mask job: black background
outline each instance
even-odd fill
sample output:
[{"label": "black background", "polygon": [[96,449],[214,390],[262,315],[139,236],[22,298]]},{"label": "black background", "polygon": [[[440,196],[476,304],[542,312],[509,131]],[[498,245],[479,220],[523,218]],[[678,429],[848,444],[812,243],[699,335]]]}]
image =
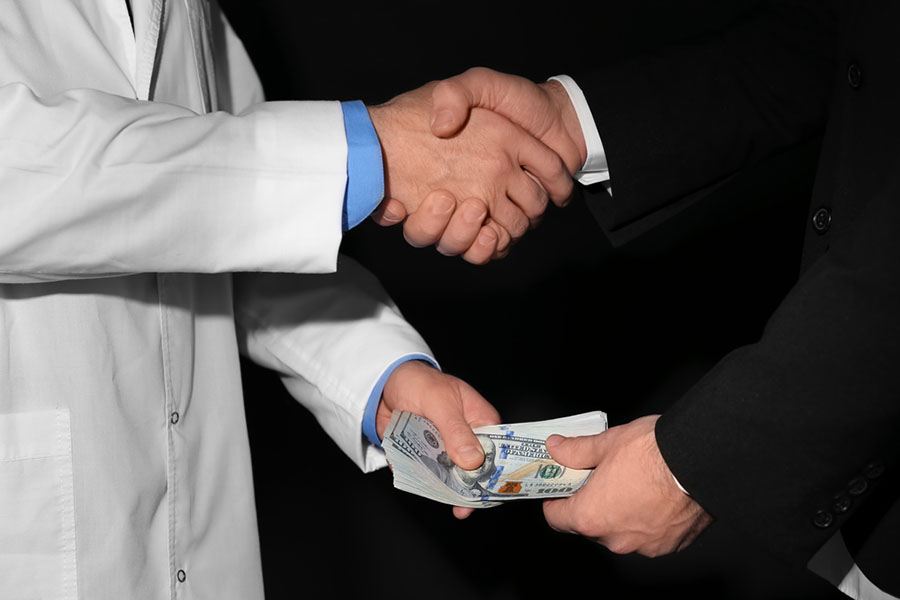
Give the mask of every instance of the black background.
[{"label": "black background", "polygon": [[[516,245],[508,258],[480,267],[405,244],[399,227],[383,229],[368,221],[347,234],[341,248],[376,273],[408,319],[428,341],[444,370],[468,381],[497,406],[506,422],[535,420],[599,409],[607,412],[613,425],[663,410],[730,349],[755,340],[766,319],[795,278],[816,148],[813,143],[751,170],[716,195],[728,197],[727,209],[710,201],[622,248],[611,248],[580,198],[564,209],[551,208],[540,226]],[[338,595],[385,598],[398,594],[437,598],[528,598],[585,595],[613,598],[651,598],[678,593],[707,598],[843,598],[811,572],[790,570],[743,540],[724,523],[716,522],[685,552],[656,559],[615,555],[581,538],[557,534],[545,524],[537,501],[480,511],[459,523],[445,506],[394,490],[387,469],[364,476],[350,463],[270,373],[244,363],[246,404],[253,456],[266,593],[270,600]],[[539,81],[559,73],[574,73],[723,25],[751,3],[634,1],[584,3],[561,1],[529,7],[509,2],[445,5],[393,1],[388,6],[281,0],[222,0],[223,8],[248,49],[270,99],[361,99],[370,104],[479,64]],[[758,490],[761,498],[778,490]]]}]

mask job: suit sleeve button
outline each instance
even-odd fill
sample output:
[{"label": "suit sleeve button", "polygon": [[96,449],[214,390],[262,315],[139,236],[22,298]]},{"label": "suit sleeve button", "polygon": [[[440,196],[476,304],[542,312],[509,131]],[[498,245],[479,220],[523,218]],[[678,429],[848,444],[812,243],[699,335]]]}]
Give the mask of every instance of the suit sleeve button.
[{"label": "suit sleeve button", "polygon": [[821,207],[813,213],[812,222],[813,229],[819,234],[823,234],[827,232],[830,227],[832,219],[831,211],[827,208]]},{"label": "suit sleeve button", "polygon": [[834,496],[831,507],[835,514],[842,514],[848,511],[852,504],[852,498],[846,493],[841,493]]},{"label": "suit sleeve button", "polygon": [[860,89],[862,82],[862,71],[857,63],[851,63],[848,68],[847,77],[849,86],[853,89]]},{"label": "suit sleeve button", "polygon": [[818,528],[824,529],[829,527],[833,524],[834,520],[833,515],[829,512],[824,510],[820,510],[816,512],[813,520],[813,524]]},{"label": "suit sleeve button", "polygon": [[853,496],[858,496],[864,493],[868,488],[868,483],[866,479],[862,477],[856,477],[849,482],[847,487],[847,491]]},{"label": "suit sleeve button", "polygon": [[885,469],[884,465],[878,461],[874,461],[865,467],[864,472],[865,476],[869,479],[877,479],[884,473]]}]

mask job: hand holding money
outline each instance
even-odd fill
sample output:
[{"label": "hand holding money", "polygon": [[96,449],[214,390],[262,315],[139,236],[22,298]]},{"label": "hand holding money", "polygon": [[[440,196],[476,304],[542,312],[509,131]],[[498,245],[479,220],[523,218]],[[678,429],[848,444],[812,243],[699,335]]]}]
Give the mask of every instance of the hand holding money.
[{"label": "hand holding money", "polygon": [[407,411],[424,416],[436,425],[442,433],[447,451],[455,463],[474,469],[484,461],[481,447],[472,431],[472,427],[500,422],[500,417],[495,408],[479,393],[465,381],[443,372],[420,360],[411,360],[401,364],[395,368],[386,383],[375,416],[376,433],[379,439],[383,439],[386,427],[394,411]]},{"label": "hand holding money", "polygon": [[568,497],[575,493],[587,479],[591,469],[570,469],[554,461],[547,452],[545,441],[552,434],[572,436],[597,434],[607,429],[606,415],[600,411],[539,422],[484,426],[473,430],[484,451],[485,459],[479,468],[468,470],[460,468],[449,458],[442,438],[436,426],[425,417],[405,411],[394,411],[384,433],[383,447],[392,469],[396,488],[451,505],[478,508],[490,507],[515,499]]}]

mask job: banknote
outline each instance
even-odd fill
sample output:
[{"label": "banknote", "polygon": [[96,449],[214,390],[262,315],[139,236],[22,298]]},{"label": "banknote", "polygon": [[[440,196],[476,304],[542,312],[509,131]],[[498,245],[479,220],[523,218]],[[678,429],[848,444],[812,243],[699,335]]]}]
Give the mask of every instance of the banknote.
[{"label": "banknote", "polygon": [[606,413],[598,411],[551,420],[479,427],[474,432],[484,451],[485,461],[478,469],[466,470],[454,464],[449,458],[439,431],[434,424],[422,416],[403,411],[395,411],[385,431],[383,447],[392,469],[396,488],[446,503],[460,506],[491,507],[515,499],[565,497],[574,494],[585,482],[591,471],[587,469],[571,469],[554,461],[545,447],[546,438],[555,433],[568,436],[597,434],[607,429]]}]

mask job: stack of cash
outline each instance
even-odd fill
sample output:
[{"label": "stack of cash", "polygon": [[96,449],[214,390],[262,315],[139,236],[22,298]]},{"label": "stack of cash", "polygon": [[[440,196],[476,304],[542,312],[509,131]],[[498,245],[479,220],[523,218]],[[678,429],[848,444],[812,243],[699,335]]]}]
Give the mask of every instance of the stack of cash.
[{"label": "stack of cash", "polygon": [[560,465],[551,458],[545,446],[546,439],[553,434],[572,436],[597,434],[607,429],[606,414],[598,411],[546,421],[488,426],[473,429],[485,452],[485,460],[482,466],[473,470],[463,470],[449,459],[440,434],[435,426],[424,417],[404,411],[395,411],[384,434],[383,447],[393,472],[394,486],[398,489],[452,505],[479,508],[491,507],[515,499],[568,497],[573,494],[583,485],[590,473],[591,469],[573,469]]}]

